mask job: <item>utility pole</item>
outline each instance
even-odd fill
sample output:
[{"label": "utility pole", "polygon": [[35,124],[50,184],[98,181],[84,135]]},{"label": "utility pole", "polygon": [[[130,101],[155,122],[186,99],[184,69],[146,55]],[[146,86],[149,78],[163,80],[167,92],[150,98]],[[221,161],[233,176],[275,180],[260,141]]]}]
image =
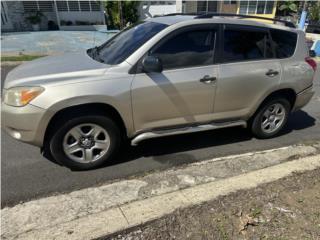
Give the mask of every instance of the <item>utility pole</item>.
[{"label": "utility pole", "polygon": [[306,1],[304,1],[303,8],[300,19],[299,24],[299,29],[303,30],[304,28],[307,15],[307,10],[308,2]]}]

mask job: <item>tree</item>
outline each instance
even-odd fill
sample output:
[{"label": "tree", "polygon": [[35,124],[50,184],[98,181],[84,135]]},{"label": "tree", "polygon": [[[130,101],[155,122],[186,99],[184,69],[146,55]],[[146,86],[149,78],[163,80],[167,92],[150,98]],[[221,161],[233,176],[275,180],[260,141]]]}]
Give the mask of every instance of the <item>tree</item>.
[{"label": "tree", "polygon": [[319,22],[320,20],[320,2],[318,1],[316,2],[314,2],[310,3],[309,10],[309,18],[310,22]]},{"label": "tree", "polygon": [[137,9],[140,3],[139,1],[106,1],[105,6],[107,14],[107,24],[109,28],[115,29],[121,29],[127,25],[129,23],[131,24],[137,22],[139,18]]},{"label": "tree", "polygon": [[282,12],[283,16],[287,16],[293,14],[291,13],[296,13],[298,9],[297,3],[294,2],[296,1],[281,1],[277,4],[279,4],[279,8],[278,9]]}]

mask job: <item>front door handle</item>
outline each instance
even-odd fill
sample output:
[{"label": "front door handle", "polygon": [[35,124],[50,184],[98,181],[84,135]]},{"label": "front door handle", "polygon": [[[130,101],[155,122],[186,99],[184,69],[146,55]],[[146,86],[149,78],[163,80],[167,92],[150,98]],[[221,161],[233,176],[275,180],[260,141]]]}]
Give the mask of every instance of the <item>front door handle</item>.
[{"label": "front door handle", "polygon": [[271,69],[269,69],[266,73],[267,76],[272,77],[273,77],[279,74],[279,72],[275,70]]},{"label": "front door handle", "polygon": [[203,83],[208,84],[215,82],[217,79],[216,77],[210,77],[209,75],[205,75],[204,77],[199,80],[199,81]]}]

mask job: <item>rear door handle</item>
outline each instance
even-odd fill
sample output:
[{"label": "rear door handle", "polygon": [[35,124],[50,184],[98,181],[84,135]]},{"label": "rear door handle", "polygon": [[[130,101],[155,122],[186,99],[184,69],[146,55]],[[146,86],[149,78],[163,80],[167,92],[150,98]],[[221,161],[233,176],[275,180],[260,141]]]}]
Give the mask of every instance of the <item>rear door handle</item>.
[{"label": "rear door handle", "polygon": [[216,77],[210,77],[209,75],[205,75],[204,77],[199,80],[199,81],[203,83],[208,84],[215,82],[217,79]]},{"label": "rear door handle", "polygon": [[271,69],[269,69],[266,73],[266,75],[272,77],[277,75],[280,73],[278,71]]}]

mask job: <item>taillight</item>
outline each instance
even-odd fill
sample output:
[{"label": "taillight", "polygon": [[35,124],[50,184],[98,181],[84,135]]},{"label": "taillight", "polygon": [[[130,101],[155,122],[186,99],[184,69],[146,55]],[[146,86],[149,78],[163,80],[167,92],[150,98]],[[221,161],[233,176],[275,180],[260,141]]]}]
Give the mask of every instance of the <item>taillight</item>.
[{"label": "taillight", "polygon": [[306,57],[305,60],[312,68],[314,71],[315,72],[317,68],[317,64],[315,60],[309,57]]}]

